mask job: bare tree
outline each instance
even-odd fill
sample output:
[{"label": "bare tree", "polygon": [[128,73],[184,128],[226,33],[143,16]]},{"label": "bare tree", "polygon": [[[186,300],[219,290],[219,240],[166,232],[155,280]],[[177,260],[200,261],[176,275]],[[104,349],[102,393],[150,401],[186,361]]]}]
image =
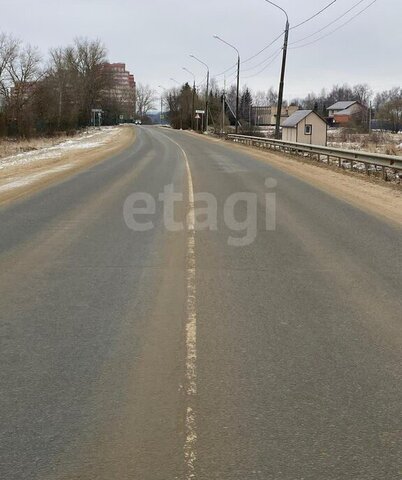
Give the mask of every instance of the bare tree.
[{"label": "bare tree", "polygon": [[390,90],[387,90],[377,93],[374,100],[374,106],[376,110],[378,110],[388,102],[392,100],[398,99],[402,99],[402,89],[398,87],[395,87]]},{"label": "bare tree", "polygon": [[105,47],[100,40],[76,39],[74,46],[68,53],[68,58],[69,68],[76,80],[77,94],[80,105],[80,123],[83,125],[88,124],[91,118],[91,109],[100,107],[101,101],[101,95],[104,90],[112,87],[113,79],[109,72],[104,68],[107,61],[107,52]]},{"label": "bare tree", "polygon": [[373,95],[373,91],[371,87],[367,84],[357,84],[353,86],[353,100],[356,100],[363,104],[363,105],[368,106]]},{"label": "bare tree", "polygon": [[136,91],[136,97],[137,111],[139,116],[143,117],[147,115],[149,111],[153,109],[156,98],[156,92],[148,85],[138,84]]},{"label": "bare tree", "polygon": [[40,54],[37,48],[30,45],[27,45],[22,48],[17,48],[9,60],[6,66],[6,69],[12,81],[14,86],[20,84],[25,84],[29,82],[35,82],[39,80],[41,72],[40,66],[41,58]]},{"label": "bare tree", "polygon": [[30,116],[32,112],[29,107],[35,93],[37,82],[42,78],[44,73],[41,67],[41,57],[37,48],[28,45],[22,46],[18,43],[12,42],[11,45],[12,52],[9,56],[5,68],[7,73],[3,92],[5,94],[8,110],[8,123],[13,126],[12,130],[15,134],[24,136],[30,134],[33,125]]},{"label": "bare tree", "polygon": [[69,80],[71,76],[69,66],[71,62],[69,60],[70,56],[69,53],[71,53],[69,48],[56,48],[50,50],[50,58],[49,75],[54,82],[54,84],[57,90],[57,125],[60,130],[62,120],[63,108],[67,91]]},{"label": "bare tree", "polygon": [[88,121],[85,111],[84,98],[85,98],[83,74],[78,67],[78,54],[75,46],[68,46],[66,47],[60,47],[50,50],[50,56],[47,79],[46,80],[46,88],[51,95],[52,110],[51,117],[56,117],[56,124],[58,129],[62,128],[67,130],[79,127],[80,114]]},{"label": "bare tree", "polygon": [[20,46],[20,42],[16,39],[3,33],[0,33],[0,95],[7,96],[9,91],[10,85],[10,78],[8,74],[8,67],[10,63],[14,63],[19,51]]},{"label": "bare tree", "polygon": [[278,100],[278,94],[274,89],[273,87],[270,87],[268,91],[258,91],[253,97],[253,104],[257,106],[275,106]]},{"label": "bare tree", "polygon": [[391,129],[394,133],[398,133],[402,128],[402,89],[398,88],[393,89],[382,93],[377,96],[376,101],[380,102],[380,97],[382,101],[378,105],[378,114],[377,116],[384,126]]}]

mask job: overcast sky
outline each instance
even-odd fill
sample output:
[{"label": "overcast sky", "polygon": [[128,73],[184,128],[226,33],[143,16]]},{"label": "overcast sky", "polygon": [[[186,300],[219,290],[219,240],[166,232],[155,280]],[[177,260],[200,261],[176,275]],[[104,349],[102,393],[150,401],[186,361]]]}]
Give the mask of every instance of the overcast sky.
[{"label": "overcast sky", "polygon": [[[148,83],[156,88],[160,84],[169,87],[173,86],[170,76],[181,82],[192,79],[181,67],[185,66],[193,71],[201,82],[204,74],[203,67],[188,57],[192,52],[210,65],[212,75],[220,73],[236,61],[236,53],[213,38],[214,33],[239,47],[242,58],[246,59],[260,50],[284,30],[284,16],[280,11],[261,0],[36,0],[0,0],[1,29],[37,46],[45,55],[50,47],[69,44],[77,35],[101,39],[107,47],[110,61],[126,63],[129,70],[134,73],[137,82]],[[402,0],[378,0],[373,6],[353,21],[333,34],[309,46],[289,50],[285,95],[288,99],[330,87],[336,83],[368,83],[376,90],[386,89],[402,84],[402,27]],[[242,84],[246,84],[254,90],[267,89],[272,85],[277,88],[280,66],[280,54],[265,71],[260,72],[265,64],[252,68],[280,50],[279,42],[253,60],[242,65]],[[295,42],[319,30],[353,6],[359,0],[339,0],[325,12],[307,24],[291,31],[290,42]],[[331,0],[275,0],[288,11],[291,24],[295,25],[325,6]],[[309,42],[332,30],[373,1],[363,0],[361,4],[348,15],[318,35],[294,46]],[[223,75],[217,78],[222,84]]]}]

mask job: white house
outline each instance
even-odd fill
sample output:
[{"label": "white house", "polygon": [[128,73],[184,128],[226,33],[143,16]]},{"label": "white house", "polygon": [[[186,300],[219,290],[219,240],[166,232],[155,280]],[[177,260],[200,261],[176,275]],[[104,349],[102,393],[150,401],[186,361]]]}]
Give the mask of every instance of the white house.
[{"label": "white house", "polygon": [[282,126],[282,140],[290,142],[326,146],[327,142],[327,123],[319,114],[312,110],[299,110],[285,120]]}]

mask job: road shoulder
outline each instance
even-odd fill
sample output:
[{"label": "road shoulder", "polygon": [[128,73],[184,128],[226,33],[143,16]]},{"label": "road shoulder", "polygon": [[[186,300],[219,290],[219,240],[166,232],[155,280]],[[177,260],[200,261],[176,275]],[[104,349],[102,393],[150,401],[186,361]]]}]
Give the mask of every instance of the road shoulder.
[{"label": "road shoulder", "polygon": [[135,142],[136,135],[134,127],[120,127],[116,134],[106,139],[103,143],[86,148],[71,149],[60,155],[54,157],[50,156],[43,160],[17,167],[11,167],[0,171],[0,206],[24,197],[41,190],[52,184],[62,181],[94,165],[122,152]]},{"label": "road shoulder", "polygon": [[371,182],[364,177],[347,174],[333,170],[329,168],[299,160],[285,154],[279,154],[271,152],[261,152],[254,148],[222,141],[223,140],[197,135],[201,138],[244,153],[270,165],[286,173],[298,178],[323,191],[347,202],[362,210],[394,224],[402,226],[402,189],[390,185]]}]

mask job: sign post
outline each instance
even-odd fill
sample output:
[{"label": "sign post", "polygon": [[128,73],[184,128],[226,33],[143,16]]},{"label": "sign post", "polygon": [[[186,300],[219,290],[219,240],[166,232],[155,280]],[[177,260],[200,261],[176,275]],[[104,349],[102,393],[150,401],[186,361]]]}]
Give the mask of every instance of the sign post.
[{"label": "sign post", "polygon": [[100,128],[102,120],[102,116],[103,110],[101,109],[92,109],[91,111],[92,117],[91,122],[94,127],[96,126],[96,117],[98,117],[98,124],[99,128]]},{"label": "sign post", "polygon": [[196,113],[195,118],[197,123],[196,124],[196,129],[198,132],[199,128],[199,119],[201,118],[197,110]]},{"label": "sign post", "polygon": [[[195,113],[196,113],[197,125],[197,132],[198,130],[198,124],[200,117],[202,120],[202,132],[204,129],[204,120],[205,110],[196,110]],[[199,116],[202,115],[202,117]]]}]

